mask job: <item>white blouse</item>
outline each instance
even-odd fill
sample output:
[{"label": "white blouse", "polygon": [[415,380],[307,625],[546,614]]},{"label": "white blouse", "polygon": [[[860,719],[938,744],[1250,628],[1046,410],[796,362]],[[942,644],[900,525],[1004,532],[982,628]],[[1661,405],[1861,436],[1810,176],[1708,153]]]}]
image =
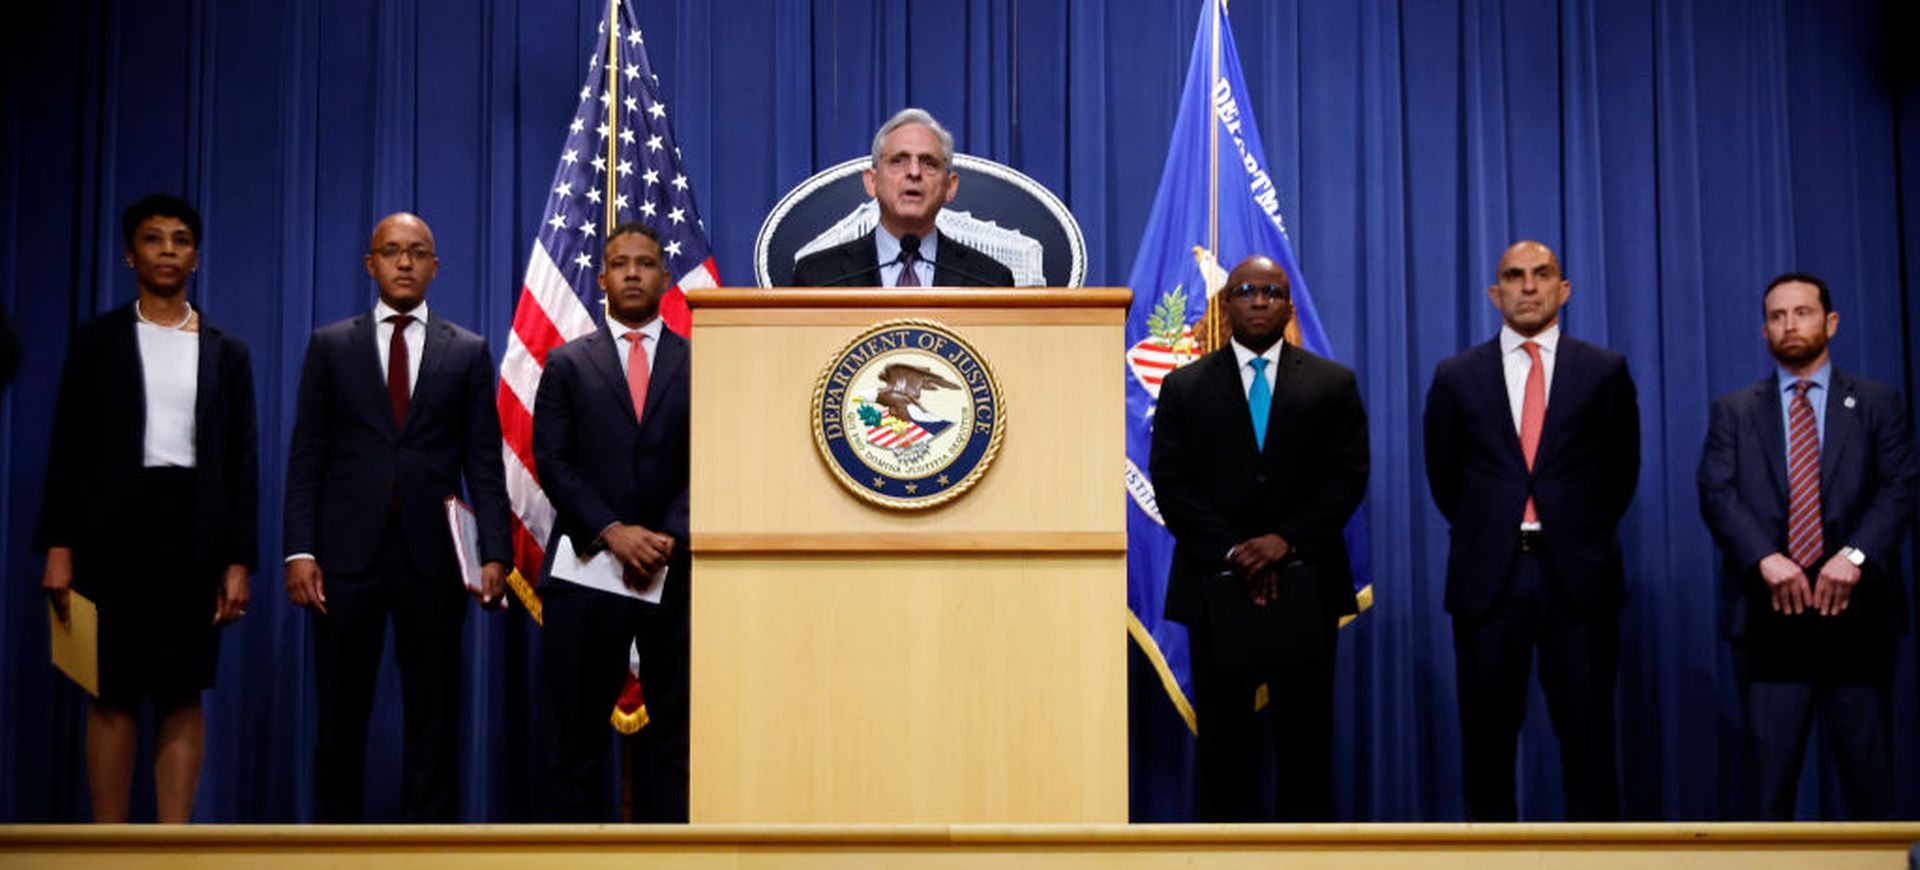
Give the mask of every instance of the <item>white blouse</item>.
[{"label": "white blouse", "polygon": [[196,459],[194,439],[199,355],[199,333],[164,327],[142,322],[135,325],[142,365],[145,401],[144,467],[194,467]]}]

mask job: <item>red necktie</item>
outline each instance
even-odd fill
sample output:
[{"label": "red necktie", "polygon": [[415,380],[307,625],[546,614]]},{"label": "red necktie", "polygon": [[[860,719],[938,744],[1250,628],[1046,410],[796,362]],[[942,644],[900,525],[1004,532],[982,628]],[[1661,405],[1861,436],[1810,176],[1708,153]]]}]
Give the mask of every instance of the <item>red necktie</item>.
[{"label": "red necktie", "polygon": [[1789,406],[1789,460],[1788,464],[1790,501],[1788,535],[1789,557],[1798,564],[1809,569],[1814,568],[1824,549],[1822,522],[1820,468],[1820,447],[1815,416],[1806,394],[1813,382],[1802,378],[1794,384],[1795,395]]},{"label": "red necktie", "polygon": [[410,397],[409,371],[410,363],[409,349],[404,337],[407,326],[415,320],[412,315],[396,314],[385,318],[394,326],[390,342],[387,373],[389,396],[396,425],[403,425],[409,407]]},{"label": "red necktie", "polygon": [[644,333],[637,330],[626,333],[623,337],[630,342],[626,375],[630,394],[633,404],[636,421],[642,420],[650,379],[648,360],[643,344]]},{"label": "red necktie", "polygon": [[[1544,369],[1539,346],[1535,341],[1524,341],[1521,346],[1529,355],[1531,363],[1524,388],[1520,433],[1521,444],[1527,468],[1531,471],[1534,466],[1544,423],[1545,403]],[[1529,495],[1523,519],[1525,523],[1538,523],[1539,519],[1534,499]]]}]

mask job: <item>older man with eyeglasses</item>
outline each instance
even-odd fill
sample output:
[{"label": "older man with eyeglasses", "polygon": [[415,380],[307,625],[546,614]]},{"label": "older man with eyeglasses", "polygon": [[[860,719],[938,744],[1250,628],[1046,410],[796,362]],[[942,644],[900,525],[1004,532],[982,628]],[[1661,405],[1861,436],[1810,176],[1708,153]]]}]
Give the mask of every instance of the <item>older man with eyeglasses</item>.
[{"label": "older man with eyeglasses", "polygon": [[[1343,530],[1365,495],[1370,463],[1366,414],[1351,370],[1286,342],[1282,336],[1293,314],[1288,275],[1271,259],[1255,255],[1236,265],[1221,292],[1232,341],[1165,377],[1154,418],[1151,466],[1159,507],[1175,541],[1165,616],[1188,625],[1198,731],[1195,812],[1201,822],[1324,821],[1332,819],[1332,702],[1336,628],[1341,617],[1358,611]],[[1264,812],[1256,699],[1263,684],[1269,698],[1274,790],[1272,814]]]},{"label": "older man with eyeglasses", "polygon": [[490,353],[485,339],[429,312],[424,298],[439,266],[431,228],[415,214],[395,213],[378,223],[363,262],[379,291],[374,309],[314,331],[305,356],[288,467],[285,515],[286,588],[293,603],[312,611],[319,719],[315,751],[315,821],[361,821],[368,719],[386,626],[392,618],[404,707],[403,803],[407,822],[457,822],[455,731],[461,680],[460,639],[467,604],[443,500],[466,493],[477,518],[481,588],[470,593],[484,605],[501,604],[512,543]]},{"label": "older man with eyeglasses", "polygon": [[960,179],[954,168],[954,136],[926,111],[909,107],[893,115],[873,137],[873,165],[862,174],[866,191],[878,204],[879,222],[873,233],[810,255],[796,262],[791,283],[795,286],[875,286],[898,287],[962,286],[1012,287],[1012,271],[1005,265],[938,232],[936,222],[939,212],[957,193]]}]

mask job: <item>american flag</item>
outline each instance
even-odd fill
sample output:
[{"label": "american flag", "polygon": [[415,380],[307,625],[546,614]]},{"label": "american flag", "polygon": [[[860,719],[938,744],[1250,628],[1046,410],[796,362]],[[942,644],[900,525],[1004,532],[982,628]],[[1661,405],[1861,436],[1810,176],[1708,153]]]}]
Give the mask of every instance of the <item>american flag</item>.
[{"label": "american flag", "polygon": [[1127,351],[1127,361],[1133,373],[1148,392],[1157,399],[1161,384],[1168,373],[1200,357],[1191,324],[1185,324],[1176,338],[1151,333]]},{"label": "american flag", "polygon": [[[882,417],[882,422],[869,428],[867,436],[869,443],[882,447],[904,447],[932,437],[950,424],[938,421],[930,421],[924,424],[909,419],[896,427],[895,419],[890,413]],[[931,431],[925,427],[932,427]]]},{"label": "american flag", "polygon": [[[515,561],[521,576],[513,587],[537,618],[539,610],[527,580],[540,568],[555,511],[536,481],[532,450],[532,412],[544,361],[551,350],[598,327],[590,312],[601,306],[597,284],[609,196],[615,208],[615,223],[639,219],[659,231],[668,267],[677,280],[660,305],[667,326],[685,336],[691,326],[683,288],[718,287],[718,275],[687,174],[669,124],[668,109],[649,61],[630,0],[617,0],[616,57],[609,66],[607,22],[603,20],[549,191],[541,227],[532,246],[503,360],[497,397],[510,499],[515,517]],[[608,71],[617,75],[615,88],[608,88]],[[609,138],[617,144],[610,162]]]}]

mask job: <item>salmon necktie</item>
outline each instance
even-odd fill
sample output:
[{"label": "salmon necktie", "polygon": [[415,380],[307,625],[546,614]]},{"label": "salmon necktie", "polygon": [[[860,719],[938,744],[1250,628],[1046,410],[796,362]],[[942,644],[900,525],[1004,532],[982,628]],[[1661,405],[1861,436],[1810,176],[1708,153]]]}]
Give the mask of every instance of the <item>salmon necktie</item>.
[{"label": "salmon necktie", "polygon": [[[1524,458],[1529,471],[1533,470],[1544,423],[1545,406],[1544,368],[1538,342],[1524,341],[1521,346],[1529,355],[1531,362],[1524,388],[1520,434]],[[1529,495],[1525,508],[1523,520],[1527,523],[1538,523],[1539,519],[1534,499]]]},{"label": "salmon necktie", "polygon": [[630,394],[637,422],[642,420],[650,379],[649,364],[643,341],[645,334],[637,330],[628,333],[623,337],[630,343],[626,375]]}]

